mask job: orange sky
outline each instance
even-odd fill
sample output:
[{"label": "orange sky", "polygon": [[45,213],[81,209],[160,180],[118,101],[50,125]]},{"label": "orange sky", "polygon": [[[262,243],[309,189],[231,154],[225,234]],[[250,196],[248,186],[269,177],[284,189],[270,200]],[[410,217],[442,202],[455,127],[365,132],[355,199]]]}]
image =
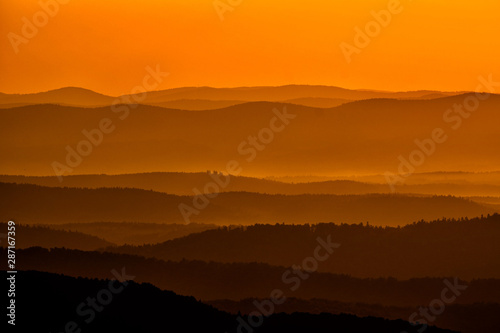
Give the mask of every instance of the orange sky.
[{"label": "orange sky", "polygon": [[[33,16],[41,10],[38,0],[1,0],[0,8],[0,91],[10,93],[38,92],[65,86],[79,86],[114,95],[126,93],[142,82],[146,67],[158,65],[171,74],[159,88],[206,85],[215,87],[296,84],[321,84],[355,88],[390,90],[434,89],[441,90],[474,90],[478,76],[493,73],[493,77],[500,78],[500,53],[498,17],[500,6],[499,0],[455,1],[433,0],[404,0],[400,1],[401,13],[393,14],[391,22],[373,37],[369,45],[353,56],[350,65],[346,61],[339,46],[343,42],[354,45],[355,26],[362,28],[373,19],[370,12],[387,9],[389,1],[373,0],[314,0],[302,1],[242,0],[219,0],[223,4],[233,3],[232,10],[225,12],[223,22],[216,11],[212,0],[62,0],[57,13],[38,28],[38,33],[17,46],[17,55],[11,43],[12,33],[22,37],[23,16],[33,23]],[[49,3],[57,0],[40,0]]]}]

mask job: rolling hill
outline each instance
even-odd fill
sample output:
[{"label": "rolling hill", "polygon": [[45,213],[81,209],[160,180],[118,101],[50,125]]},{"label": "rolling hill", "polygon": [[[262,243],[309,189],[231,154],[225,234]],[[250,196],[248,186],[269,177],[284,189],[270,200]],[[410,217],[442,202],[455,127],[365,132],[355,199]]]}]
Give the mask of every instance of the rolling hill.
[{"label": "rolling hill", "polygon": [[[460,93],[425,91],[399,92],[390,92],[363,90],[353,90],[328,86],[289,85],[276,87],[231,88],[191,87],[169,89],[158,91],[149,91],[142,103],[145,104],[191,110],[200,110],[218,108],[253,101],[269,101],[288,102],[294,104],[322,107],[333,107],[349,101],[376,98],[394,98],[429,99],[455,95]],[[0,93],[0,107],[16,105],[53,104],[80,106],[85,107],[110,106],[118,99],[125,97],[134,97],[134,95],[114,96],[108,96],[87,89],[75,87],[66,87],[43,92],[26,94],[10,94]]]},{"label": "rolling hill", "polygon": [[[321,109],[281,103],[257,102],[242,104],[222,109],[199,112],[168,109],[158,107],[117,105],[113,108],[78,108],[50,105],[27,106],[0,110],[0,128],[4,137],[0,145],[3,162],[0,166],[0,174],[55,175],[54,162],[71,167],[62,174],[107,174],[161,171],[176,171],[193,172],[203,170],[216,170],[226,172],[228,162],[235,160],[240,165],[239,173],[249,176],[288,176],[310,174],[312,169],[317,174],[380,174],[411,170],[408,166],[400,168],[400,156],[408,162],[411,153],[420,149],[415,140],[428,142],[434,130],[441,128],[446,138],[445,142],[436,144],[424,158],[413,171],[419,172],[440,171],[490,171],[491,165],[500,165],[500,156],[495,153],[500,146],[500,139],[496,136],[499,117],[500,96],[495,95],[480,103],[478,110],[466,119],[446,112],[456,104],[463,104],[469,94],[430,100],[399,100],[381,99],[357,101],[329,109]],[[99,127],[103,118],[110,127],[101,139],[94,130]],[[95,134],[93,141],[99,143],[83,150],[83,142],[90,142],[84,131]],[[75,157],[76,148],[84,151],[85,156]],[[277,132],[270,131],[271,121]],[[256,144],[251,143],[253,137],[259,138]],[[474,145],[469,141],[470,136],[475,138]]]},{"label": "rolling hill", "polygon": [[[406,280],[400,280],[393,278],[355,278],[348,275],[314,272],[303,279],[289,267],[272,266],[260,263],[238,263],[226,264],[222,263],[184,260],[178,262],[149,259],[140,256],[64,249],[55,249],[32,248],[17,250],[18,270],[36,270],[78,277],[113,279],[112,268],[120,272],[123,267],[127,273],[135,276],[135,283],[150,283],[161,289],[171,290],[178,294],[192,296],[203,301],[224,299],[237,301],[247,298],[268,298],[274,289],[281,289],[286,297],[294,297],[304,299],[319,298],[350,303],[364,303],[394,306],[411,306],[428,305],[430,301],[439,296],[446,285],[445,278],[451,283],[468,287],[455,299],[454,304],[493,303],[500,303],[500,279],[476,279],[468,281],[445,276],[434,278],[414,278]],[[0,269],[6,268],[6,263],[0,263]],[[2,255],[6,254],[5,248],[0,248]]]},{"label": "rolling hill", "polygon": [[221,193],[210,198],[199,196],[179,196],[156,192],[136,189],[115,188],[86,189],[45,187],[27,184],[0,183],[0,193],[1,203],[0,218],[26,224],[54,224],[99,222],[116,222],[177,223],[198,223],[224,225],[235,224],[276,223],[296,223],[341,222],[352,223],[369,222],[374,225],[403,225],[424,219],[431,220],[445,216],[451,218],[470,217],[493,213],[494,209],[465,199],[448,196],[412,196],[388,194],[357,195],[271,195],[242,192]]},{"label": "rolling hill", "polygon": [[104,95],[87,89],[75,87],[67,87],[38,93],[24,94],[6,94],[0,93],[0,103],[3,107],[14,104],[19,105],[53,104],[70,105],[84,107],[93,107],[111,105],[115,99],[114,97]]},{"label": "rolling hill", "polygon": [[420,222],[400,228],[386,228],[358,225],[319,224],[315,225],[257,225],[245,227],[225,227],[195,234],[158,244],[137,247],[127,246],[106,249],[112,252],[138,255],[165,260],[199,260],[229,263],[238,262],[262,262],[274,265],[285,266],[300,265],[304,258],[311,256],[313,251],[318,245],[318,237],[325,243],[338,244],[337,248],[331,247],[333,253],[327,261],[319,265],[318,270],[324,272],[343,273],[361,277],[390,276],[407,279],[417,277],[438,276],[457,276],[465,279],[494,277],[500,279],[500,269],[497,264],[500,256],[500,246],[497,241],[500,236],[500,214],[469,220],[443,220],[431,222]]},{"label": "rolling hill", "polygon": [[[368,316],[373,317],[381,317],[391,319],[396,319],[409,320],[409,316],[418,311],[418,307],[406,307],[384,306],[375,304],[353,303],[348,303],[318,299],[307,300],[292,298],[288,298],[284,304],[280,305],[279,310],[290,314],[298,312],[304,312],[317,314],[322,313],[343,314],[341,313],[353,314],[362,317]],[[435,317],[433,324],[439,327],[462,332],[463,333],[488,333],[496,331],[498,326],[497,315],[500,310],[500,304],[490,304],[478,303],[476,304],[451,304],[446,306],[446,310],[440,315]],[[221,310],[235,314],[239,313],[248,314],[255,310],[255,302],[260,303],[265,301],[260,299],[245,299],[240,301],[218,300],[204,302]]]},{"label": "rolling hill", "polygon": [[[204,191],[207,184],[212,183],[217,177],[228,183],[226,187],[208,188],[208,193],[215,192],[250,192],[266,194],[284,194],[288,195],[311,194],[358,194],[393,193],[391,187],[386,183],[370,183],[351,180],[333,180],[317,182],[291,183],[258,178],[231,175],[228,181],[225,176],[209,171],[202,173],[163,172],[115,175],[73,175],[65,176],[62,183],[56,176],[22,176],[0,175],[0,182],[23,184],[32,184],[53,187],[74,187],[87,188],[120,187],[143,189],[178,195],[194,195],[193,189],[197,188]],[[492,173],[491,176],[485,175],[482,180],[475,183],[446,178],[445,176],[433,182],[424,182],[420,184],[406,184],[393,186],[395,193],[435,195],[474,196],[500,196],[500,181],[496,181],[497,173]],[[473,179],[474,175],[467,174],[463,177]],[[423,176],[416,174],[415,178]]]},{"label": "rolling hill", "polygon": [[[113,245],[113,243],[105,240],[99,235],[92,235],[76,231],[56,230],[43,226],[18,225],[16,227],[16,232],[20,236],[16,238],[16,248],[27,248],[37,246],[48,248],[65,247],[63,248],[82,250],[97,250],[97,249]],[[0,230],[7,230],[7,223],[0,223]],[[6,239],[0,239],[0,246],[6,246]]]},{"label": "rolling hill", "polygon": [[[218,228],[214,225],[190,223],[192,224],[166,224],[144,223],[93,222],[91,223],[50,224],[45,226],[51,229],[73,231],[95,236],[100,237],[116,245],[138,245],[158,243],[177,238],[186,236],[190,234],[203,231]],[[105,245],[101,245],[100,248],[105,247]],[[43,247],[48,246],[39,245]]]}]

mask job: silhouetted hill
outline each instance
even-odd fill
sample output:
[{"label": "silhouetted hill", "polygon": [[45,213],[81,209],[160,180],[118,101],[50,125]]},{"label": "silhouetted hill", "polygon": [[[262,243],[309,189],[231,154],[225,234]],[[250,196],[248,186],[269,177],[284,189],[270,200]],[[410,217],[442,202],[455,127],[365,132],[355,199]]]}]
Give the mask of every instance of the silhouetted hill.
[{"label": "silhouetted hill", "polygon": [[[171,290],[179,294],[192,296],[202,300],[210,300],[221,299],[238,300],[246,298],[268,298],[272,289],[281,289],[286,297],[295,297],[305,299],[320,298],[352,303],[358,302],[387,305],[404,306],[428,305],[430,301],[438,297],[447,286],[444,282],[445,278],[452,284],[464,285],[468,287],[455,299],[454,304],[468,304],[482,302],[500,303],[500,279],[477,279],[469,281],[457,280],[453,277],[425,278],[414,278],[407,280],[399,280],[392,278],[359,279],[344,275],[325,273],[309,273],[304,280],[289,267],[272,266],[258,263],[236,263],[230,264],[185,260],[178,262],[149,259],[140,256],[61,249],[52,249],[32,248],[17,250],[17,269],[22,270],[37,270],[69,275],[103,279],[114,278],[110,272],[112,268],[120,269],[126,267],[127,272],[136,276],[136,282],[149,282],[162,289]],[[0,268],[4,269],[6,262],[0,262]],[[3,248],[0,252],[5,257],[7,251]]]},{"label": "silhouetted hill", "polygon": [[[0,129],[4,138],[0,143],[0,153],[3,158],[0,174],[54,175],[53,162],[66,163],[68,145],[74,149],[82,141],[88,140],[82,131],[98,128],[101,119],[109,118],[115,130],[103,136],[103,141],[69,174],[122,173],[161,171],[176,171],[225,170],[228,161],[238,160],[245,175],[274,176],[310,174],[313,166],[315,174],[383,174],[387,171],[397,174],[401,156],[408,161],[410,154],[419,149],[414,140],[430,140],[435,128],[442,128],[447,139],[425,154],[415,171],[424,172],[439,170],[491,171],[493,165],[500,165],[499,140],[496,136],[499,118],[500,96],[493,95],[487,100],[481,102],[478,110],[465,120],[452,113],[444,118],[445,112],[455,104],[462,105],[467,96],[462,95],[430,100],[402,100],[376,99],[353,102],[329,109],[322,109],[281,103],[255,102],[201,112],[185,111],[140,105],[135,108],[125,105],[92,109],[46,105],[30,106],[0,110]],[[269,131],[264,132],[265,149],[258,143],[259,150],[250,144],[249,137],[256,137],[277,118],[274,128],[279,130],[270,137]],[[275,112],[283,115],[284,108],[293,119],[279,120]]]},{"label": "silhouetted hill", "polygon": [[70,105],[88,107],[111,105],[115,99],[114,97],[104,95],[87,89],[75,87],[65,87],[63,88],[38,93],[22,94],[0,94],[0,105],[7,104],[29,105],[38,104],[51,104]]},{"label": "silhouetted hill", "polygon": [[[194,298],[177,295],[169,291],[162,291],[148,284],[138,284],[132,281],[127,281],[125,285],[117,281],[113,284],[106,280],[92,280],[39,272],[18,272],[16,297],[17,309],[16,330],[28,332],[63,332],[68,322],[75,322],[79,330],[90,332],[156,332],[169,327],[183,327],[186,331],[193,332],[197,331],[220,332],[231,327],[235,317],[198,302]],[[96,298],[97,294],[96,308],[86,303],[90,297]],[[121,290],[121,292],[113,293],[109,290]],[[111,296],[101,296],[103,291]],[[121,273],[121,267],[116,267],[117,272]],[[106,303],[99,303],[100,298]]]},{"label": "silhouetted hill", "polygon": [[[99,234],[91,235],[85,233],[73,231],[55,230],[45,226],[37,226],[19,225],[16,225],[16,233],[20,236],[16,238],[16,248],[27,248],[37,246],[48,248],[62,247],[70,249],[87,250],[94,250],[113,245],[113,243],[105,240],[100,237]],[[0,223],[0,230],[5,231],[7,230],[7,223]],[[0,245],[6,246],[5,240],[0,239]]]},{"label": "silhouetted hill", "polygon": [[[179,296],[172,292],[160,290],[148,284],[138,284],[132,281],[127,281],[122,284],[118,281],[79,279],[58,275],[31,271],[18,273],[18,286],[16,298],[17,308],[16,329],[24,332],[63,331],[68,327],[99,333],[118,332],[154,332],[165,331],[204,332],[237,332],[239,323],[236,316],[221,312],[210,306],[198,302],[192,297]],[[373,317],[361,318],[350,315],[344,315],[295,313],[291,315],[283,314],[276,314],[264,319],[262,325],[258,328],[258,332],[326,332],[359,333],[363,332],[384,333],[399,333],[403,330],[413,333],[417,330],[407,322],[401,320],[391,321]],[[428,333],[452,332],[430,327]],[[94,298],[94,303],[90,303],[90,298]]]},{"label": "silhouetted hill", "polygon": [[217,225],[211,225],[191,223],[187,225],[183,224],[164,224],[142,223],[124,223],[102,222],[95,222],[91,223],[52,224],[47,226],[52,229],[58,229],[75,231],[103,238],[110,242],[118,245],[122,245],[126,244],[135,245],[152,244],[186,236],[190,234],[203,231],[217,228]]},{"label": "silhouetted hill", "polygon": [[[134,189],[107,188],[97,189],[55,188],[23,184],[0,183],[0,195],[2,208],[0,218],[17,220],[21,223],[41,223],[45,224],[64,223],[77,223],[101,221],[108,222],[120,222],[127,221],[157,223],[186,223],[184,216],[189,216],[189,221],[195,223],[218,224],[293,223],[314,223],[326,221],[334,221],[355,223],[368,221],[376,225],[404,225],[421,219],[432,220],[443,216],[454,218],[492,213],[494,209],[482,206],[469,200],[448,196],[422,197],[384,194],[364,195],[296,195],[292,196],[280,195],[270,195],[241,192],[222,193],[211,199],[205,209],[189,214],[187,206],[194,210],[193,197],[172,195],[150,191]],[[179,208],[182,203],[184,217]]]},{"label": "silhouetted hill", "polygon": [[341,244],[329,260],[319,266],[319,270],[323,271],[349,274],[362,277],[391,276],[403,278],[434,276],[458,276],[465,279],[494,277],[500,279],[500,267],[497,262],[500,257],[500,214],[481,219],[461,220],[442,220],[429,223],[421,222],[400,228],[385,228],[359,225],[335,224],[300,225],[257,225],[246,227],[223,227],[216,230],[211,230],[158,244],[138,247],[126,246],[107,249],[114,252],[133,254],[167,260],[179,260],[183,259],[225,262],[263,262],[273,265],[289,266],[300,263],[303,259],[311,255],[317,244],[317,238]]},{"label": "silhouetted hill", "polygon": [[[375,304],[353,303],[348,303],[319,299],[313,299],[307,300],[292,298],[288,298],[287,301],[278,307],[279,311],[291,314],[297,312],[304,312],[317,314],[322,313],[343,314],[351,314],[362,317],[379,317],[391,319],[400,319],[408,321],[410,316],[415,312],[419,312],[418,307],[406,307],[384,306]],[[489,333],[498,331],[500,328],[497,317],[500,310],[500,304],[496,303],[478,303],[474,304],[448,304],[444,312],[438,316],[431,316],[435,318],[432,323],[439,327],[462,332],[463,333]],[[255,302],[261,303],[265,300],[258,299],[245,299],[240,301],[219,300],[213,301],[205,301],[204,303],[209,304],[221,310],[235,314],[239,313],[248,314],[255,310]]]},{"label": "silhouetted hill", "polygon": [[[0,175],[0,182],[23,183],[54,187],[83,187],[87,188],[116,187],[136,188],[180,195],[193,195],[193,188],[203,189],[205,185],[214,181],[214,177],[220,177],[224,180],[224,176],[210,172],[187,173],[177,172],[161,173],[163,172],[151,173],[115,175],[75,175],[65,176],[62,184],[56,176],[22,176]],[[336,180],[306,183],[288,183],[266,179],[238,176],[231,176],[228,185],[223,188],[219,188],[219,192],[236,192],[240,191],[271,194],[286,194],[290,195],[305,194],[357,194],[392,193],[391,187],[386,183],[379,184],[362,182],[350,180]],[[481,196],[500,195],[500,175],[492,174],[483,176],[485,180],[475,184],[463,181],[459,182],[453,179],[449,181],[444,177],[436,182],[425,184],[399,185],[395,186],[395,193],[438,195],[473,196]],[[491,184],[498,177],[498,184]],[[485,184],[487,180],[490,184]]]}]

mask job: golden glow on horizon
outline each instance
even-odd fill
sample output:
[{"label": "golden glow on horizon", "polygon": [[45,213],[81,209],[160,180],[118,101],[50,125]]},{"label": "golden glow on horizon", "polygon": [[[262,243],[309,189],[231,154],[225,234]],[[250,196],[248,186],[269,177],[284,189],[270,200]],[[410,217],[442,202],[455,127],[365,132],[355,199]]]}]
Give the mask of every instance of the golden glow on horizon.
[{"label": "golden glow on horizon", "polygon": [[0,72],[0,91],[8,93],[38,92],[65,86],[80,86],[111,95],[125,94],[142,81],[146,66],[158,65],[171,74],[159,89],[183,86],[244,86],[298,84],[320,84],[354,88],[367,88],[385,90],[406,90],[429,89],[454,91],[475,89],[478,75],[492,74],[500,78],[498,31],[498,17],[500,2],[495,0],[461,1],[426,0],[401,0],[402,12],[393,16],[390,24],[382,30],[360,54],[354,54],[350,65],[346,62],[339,46],[342,42],[353,44],[355,26],[362,28],[373,19],[369,12],[387,9],[389,0],[339,1],[325,0],[297,1],[245,0],[224,15],[225,20],[221,21],[213,5],[213,0],[133,1],[72,0],[59,6],[58,13],[48,21],[28,43],[19,45],[19,54],[15,53],[7,35],[11,32],[21,35],[24,16],[30,20],[41,8],[37,0],[4,0],[0,5]]}]

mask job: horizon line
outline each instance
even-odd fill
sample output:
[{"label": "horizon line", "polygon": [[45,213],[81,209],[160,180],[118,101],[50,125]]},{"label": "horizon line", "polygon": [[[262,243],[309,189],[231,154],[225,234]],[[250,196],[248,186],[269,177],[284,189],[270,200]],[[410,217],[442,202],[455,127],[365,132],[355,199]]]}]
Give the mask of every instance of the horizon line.
[{"label": "horizon line", "polygon": [[[400,93],[423,92],[450,93],[457,93],[461,94],[466,93],[474,93],[474,91],[466,90],[457,90],[453,91],[447,90],[420,89],[414,90],[384,90],[368,88],[346,88],[341,86],[318,84],[286,84],[282,85],[267,85],[245,86],[210,86],[206,85],[194,86],[181,86],[155,90],[147,90],[146,93],[149,93],[189,88],[196,89],[204,88],[215,89],[246,89],[267,88],[298,87],[319,87],[343,89],[343,90],[363,92],[388,93]],[[106,94],[92,89],[79,86],[72,86],[70,85],[41,91],[22,93],[8,93],[0,91],[0,94],[7,95],[30,95],[46,93],[66,89],[78,89],[109,97],[118,97],[130,95],[134,95],[129,93],[128,94],[112,95]]]}]

